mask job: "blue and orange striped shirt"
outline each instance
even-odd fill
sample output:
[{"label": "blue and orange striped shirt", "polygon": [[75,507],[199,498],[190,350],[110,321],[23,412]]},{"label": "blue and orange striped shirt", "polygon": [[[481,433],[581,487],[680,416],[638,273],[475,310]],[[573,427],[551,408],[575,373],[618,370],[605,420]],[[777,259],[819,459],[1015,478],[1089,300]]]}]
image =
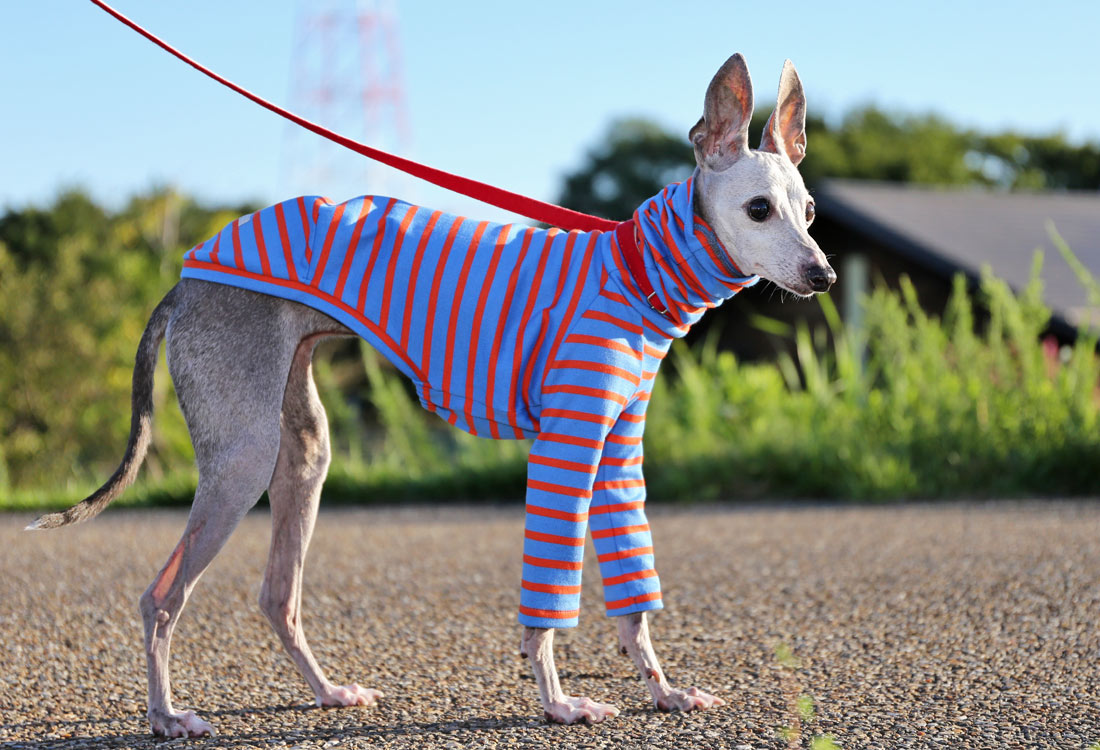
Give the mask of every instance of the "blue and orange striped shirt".
[{"label": "blue and orange striped shirt", "polygon": [[561,627],[576,624],[584,540],[589,521],[604,581],[608,613],[623,614],[661,607],[644,504],[641,438],[652,381],[673,337],[682,336],[704,312],[758,279],[740,274],[711,230],[692,210],[692,179],[666,188],[635,211],[635,238],[652,285],[671,313],[667,319],[645,303],[627,268],[613,232],[572,232],[475,221],[373,195],[336,204],[319,197],[301,197],[240,218],[185,254],[183,276],[245,288],[304,303],[340,321],[378,349],[414,383],[423,406],[468,433],[493,438],[535,438],[530,457],[520,621],[534,627]]}]

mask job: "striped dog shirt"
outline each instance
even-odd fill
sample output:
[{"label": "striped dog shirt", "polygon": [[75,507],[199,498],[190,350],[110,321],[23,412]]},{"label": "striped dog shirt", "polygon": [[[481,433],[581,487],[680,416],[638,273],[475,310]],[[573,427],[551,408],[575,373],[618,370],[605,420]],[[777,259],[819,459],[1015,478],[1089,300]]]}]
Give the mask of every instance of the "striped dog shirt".
[{"label": "striped dog shirt", "polygon": [[629,272],[614,232],[572,232],[479,222],[373,195],[334,204],[320,197],[296,198],[242,217],[185,254],[183,276],[235,286],[300,302],[332,316],[373,345],[413,382],[423,406],[464,431],[490,438],[534,438],[528,465],[520,622],[531,627],[568,627],[577,624],[584,540],[589,526],[598,557],[609,616],[662,608],[645,505],[641,444],[645,413],[656,371],[673,338],[682,336],[704,312],[758,279],[740,274],[710,228],[692,211],[692,179],[666,188],[634,212],[634,236],[652,286],[668,310],[667,318],[647,304]]}]

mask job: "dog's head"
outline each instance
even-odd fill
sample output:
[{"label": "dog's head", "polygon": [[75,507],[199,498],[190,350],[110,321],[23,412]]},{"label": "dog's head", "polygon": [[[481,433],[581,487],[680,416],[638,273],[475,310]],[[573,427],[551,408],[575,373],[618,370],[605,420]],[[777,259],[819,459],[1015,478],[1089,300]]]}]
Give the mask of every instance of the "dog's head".
[{"label": "dog's head", "polygon": [[759,150],[749,149],[748,130],[753,108],[752,85],[744,58],[736,53],[719,69],[707,89],[703,116],[690,132],[699,169],[696,178],[697,207],[716,232],[740,270],[759,275],[800,296],[827,291],[837,277],[816,242],[807,233],[814,216],[814,204],[797,169],[806,149],[805,121],[806,105],[802,85],[791,61],[786,61],[781,76],[777,106],[765,127]]}]

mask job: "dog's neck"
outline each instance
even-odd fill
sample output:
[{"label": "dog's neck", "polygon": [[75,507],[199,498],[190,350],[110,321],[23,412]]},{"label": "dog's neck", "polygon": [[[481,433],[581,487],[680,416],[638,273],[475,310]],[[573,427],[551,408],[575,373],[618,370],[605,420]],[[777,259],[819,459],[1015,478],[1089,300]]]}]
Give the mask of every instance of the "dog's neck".
[{"label": "dog's neck", "polygon": [[642,305],[649,319],[671,335],[680,337],[709,309],[718,305],[745,287],[757,283],[760,277],[742,274],[712,229],[694,209],[695,177],[670,185],[640,206],[634,213],[635,238],[652,287],[669,313],[668,317],[657,314],[643,299]]}]

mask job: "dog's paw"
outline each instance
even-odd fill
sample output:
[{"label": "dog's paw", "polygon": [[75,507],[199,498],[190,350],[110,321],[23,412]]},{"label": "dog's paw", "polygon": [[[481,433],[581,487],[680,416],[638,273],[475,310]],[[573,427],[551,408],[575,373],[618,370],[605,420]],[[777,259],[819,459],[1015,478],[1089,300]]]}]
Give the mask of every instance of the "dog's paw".
[{"label": "dog's paw", "polygon": [[340,707],[361,705],[362,706],[370,706],[375,704],[378,698],[385,697],[381,691],[362,687],[354,683],[349,686],[331,686],[324,692],[316,697],[316,702],[319,707]]},{"label": "dog's paw", "polygon": [[191,710],[181,712],[150,711],[148,716],[153,734],[170,738],[182,738],[206,736],[211,736],[215,734],[213,727],[208,723],[202,720]]},{"label": "dog's paw", "polygon": [[544,717],[548,722],[565,724],[586,723],[592,724],[602,722],[609,718],[617,717],[620,711],[612,705],[599,703],[585,697],[571,697],[567,696],[562,700],[553,702],[544,711]]},{"label": "dog's paw", "polygon": [[691,687],[686,690],[671,688],[662,696],[655,698],[655,704],[658,709],[664,711],[684,711],[703,710],[722,705],[725,703],[722,699],[704,692],[695,687]]}]

